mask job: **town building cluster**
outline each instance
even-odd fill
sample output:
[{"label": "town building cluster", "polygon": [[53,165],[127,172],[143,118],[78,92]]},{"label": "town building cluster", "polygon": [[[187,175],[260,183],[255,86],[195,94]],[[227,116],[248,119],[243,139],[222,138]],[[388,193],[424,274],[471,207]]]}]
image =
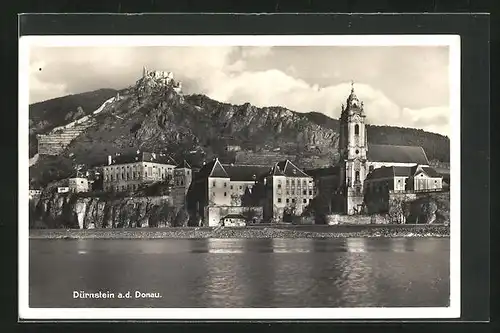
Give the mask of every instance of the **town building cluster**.
[{"label": "town building cluster", "polygon": [[[136,154],[108,156],[108,163],[101,168],[102,191],[111,192],[131,192],[154,183],[168,182],[173,205],[185,209],[205,226],[237,226],[256,221],[276,222],[285,220],[287,216],[300,216],[314,206],[315,211],[327,213],[337,212],[349,215],[382,212],[388,209],[388,198],[390,193],[407,193],[441,191],[444,185],[443,176],[430,166],[424,150],[420,147],[369,144],[365,122],[366,117],[363,103],[357,98],[353,87],[340,116],[340,134],[338,150],[341,159],[337,165],[326,168],[304,170],[288,159],[277,161],[272,165],[224,164],[217,158],[195,169],[185,161],[179,164],[166,154],[136,151]],[[63,192],[90,191],[89,181],[84,177],[69,178],[68,188],[59,189]],[[149,72],[144,68],[144,76],[151,75],[173,80],[171,73]],[[227,150],[240,151],[240,146],[229,146]]]}]

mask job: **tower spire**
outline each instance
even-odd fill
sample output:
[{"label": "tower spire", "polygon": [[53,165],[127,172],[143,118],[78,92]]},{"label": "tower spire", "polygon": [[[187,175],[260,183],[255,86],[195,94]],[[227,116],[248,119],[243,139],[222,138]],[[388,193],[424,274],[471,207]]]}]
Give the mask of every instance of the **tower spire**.
[{"label": "tower spire", "polygon": [[354,93],[354,80],[351,80],[351,93]]}]

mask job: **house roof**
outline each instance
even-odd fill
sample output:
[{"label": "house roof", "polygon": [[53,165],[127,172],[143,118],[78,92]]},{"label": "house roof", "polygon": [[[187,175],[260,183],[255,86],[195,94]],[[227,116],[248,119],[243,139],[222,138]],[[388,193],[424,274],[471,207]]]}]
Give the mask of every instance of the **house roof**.
[{"label": "house roof", "polygon": [[433,178],[437,177],[441,177],[443,175],[441,175],[434,169],[430,167],[422,167],[422,169],[429,177],[433,177]]},{"label": "house roof", "polygon": [[158,154],[149,152],[140,152],[138,153],[112,156],[112,164],[120,164],[131,163],[140,161],[145,162],[149,162],[162,164],[175,165],[177,164],[175,160],[167,154],[161,153]]},{"label": "house roof", "polygon": [[434,169],[430,167],[426,167],[416,166],[410,167],[393,166],[389,167],[383,167],[375,169],[368,174],[366,178],[368,180],[372,179],[376,179],[398,177],[410,177],[416,174],[416,173],[419,168],[428,176],[433,178],[437,177],[441,177]]},{"label": "house roof", "polygon": [[223,165],[223,166],[231,181],[249,181],[256,180],[262,175],[268,172],[270,168],[268,166],[256,165]]},{"label": "house roof", "polygon": [[418,146],[407,146],[385,145],[368,144],[368,149],[367,160],[375,162],[382,162],[405,163],[414,163],[422,165],[428,165],[429,163],[428,159],[423,148]]},{"label": "house roof", "polygon": [[290,161],[286,160],[275,163],[274,166],[271,168],[270,173],[272,175],[280,176],[295,177],[311,177],[295,165]]},{"label": "house roof", "polygon": [[246,219],[245,216],[244,216],[240,214],[229,214],[225,216],[221,219],[231,218],[242,219]]},{"label": "house roof", "polygon": [[318,177],[332,176],[339,175],[340,173],[340,167],[338,166],[331,166],[333,167],[321,168],[305,170],[306,173],[311,176],[315,178]]}]

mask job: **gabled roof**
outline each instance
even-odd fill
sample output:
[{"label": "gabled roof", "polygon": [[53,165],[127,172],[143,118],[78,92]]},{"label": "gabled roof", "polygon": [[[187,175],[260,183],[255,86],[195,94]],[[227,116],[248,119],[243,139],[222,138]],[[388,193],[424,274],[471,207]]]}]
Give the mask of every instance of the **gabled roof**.
[{"label": "gabled roof", "polygon": [[422,165],[428,165],[429,163],[428,159],[422,147],[416,146],[406,146],[386,145],[368,144],[368,151],[367,158],[369,161],[378,162],[406,163],[414,163]]},{"label": "gabled roof", "polygon": [[295,165],[290,161],[289,160],[285,160],[275,163],[270,172],[271,175],[281,176],[294,177],[311,177]]},{"label": "gabled roof", "polygon": [[206,178],[210,177],[215,178],[229,178],[229,176],[220,162],[217,158],[212,161],[204,165],[200,170],[197,175],[197,178]]},{"label": "gabled roof", "polygon": [[421,170],[428,176],[434,178],[438,178],[443,176],[441,175],[432,168],[430,167],[421,167]]},{"label": "gabled roof", "polygon": [[251,181],[259,179],[261,175],[265,174],[265,173],[269,172],[269,167],[260,165],[224,165],[223,166],[231,181]]}]

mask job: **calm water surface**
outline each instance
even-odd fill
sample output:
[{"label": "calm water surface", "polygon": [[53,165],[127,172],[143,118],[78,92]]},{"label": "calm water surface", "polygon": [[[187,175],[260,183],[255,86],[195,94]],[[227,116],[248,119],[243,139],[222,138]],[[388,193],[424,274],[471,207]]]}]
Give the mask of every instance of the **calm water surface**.
[{"label": "calm water surface", "polygon": [[[30,307],[346,307],[447,306],[449,299],[449,239],[436,238],[416,239],[405,238],[399,239],[229,239],[169,240],[165,239],[151,240],[30,240]],[[132,299],[111,299],[73,298],[73,291],[98,292],[125,293],[130,290]],[[160,294],[161,298],[133,298],[136,291]]]}]

